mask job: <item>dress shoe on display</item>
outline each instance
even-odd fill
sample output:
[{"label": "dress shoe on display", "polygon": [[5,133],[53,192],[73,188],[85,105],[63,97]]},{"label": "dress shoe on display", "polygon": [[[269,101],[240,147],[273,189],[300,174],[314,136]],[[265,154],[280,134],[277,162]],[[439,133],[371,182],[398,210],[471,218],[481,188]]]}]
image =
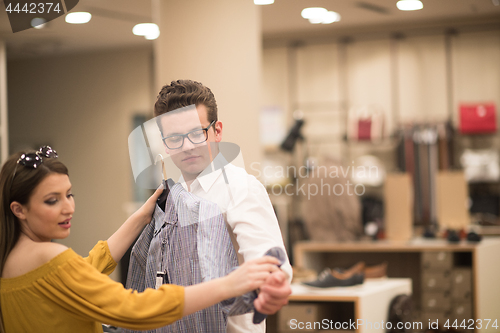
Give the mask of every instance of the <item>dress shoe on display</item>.
[{"label": "dress shoe on display", "polygon": [[350,277],[346,278],[340,278],[336,272],[331,270],[330,268],[326,268],[319,276],[317,280],[308,282],[303,282],[303,284],[312,287],[322,288],[341,287],[345,287],[357,285],[362,284],[364,280],[364,273],[353,273]]},{"label": "dress shoe on display", "polygon": [[334,268],[333,272],[334,274],[333,275],[342,279],[348,278],[354,274],[358,273],[358,274],[362,273],[365,268],[365,263],[362,261],[357,263],[351,267],[347,269],[339,268]]},{"label": "dress shoe on display", "polygon": [[357,263],[349,269],[345,270],[341,268],[334,268],[334,272],[331,274],[336,277],[343,278],[347,278],[356,273],[363,273],[365,278],[379,278],[387,276],[387,269],[388,263],[384,262],[380,264],[371,266],[366,266],[363,261]]},{"label": "dress shoe on display", "polygon": [[364,272],[365,278],[378,278],[387,277],[387,269],[388,263],[384,262],[378,265],[370,266],[365,267]]}]

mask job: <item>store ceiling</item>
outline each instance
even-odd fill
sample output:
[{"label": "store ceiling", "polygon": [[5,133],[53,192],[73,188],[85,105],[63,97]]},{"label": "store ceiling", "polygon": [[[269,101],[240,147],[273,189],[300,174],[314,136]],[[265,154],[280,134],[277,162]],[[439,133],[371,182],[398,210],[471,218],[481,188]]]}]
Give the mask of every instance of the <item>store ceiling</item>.
[{"label": "store ceiling", "polygon": [[[353,32],[370,32],[391,29],[395,31],[403,29],[434,26],[451,27],[463,24],[481,24],[500,25],[500,0],[422,0],[424,7],[421,11],[407,12],[399,11],[396,7],[397,0],[276,0],[273,5],[261,6],[263,39],[267,43],[288,41],[300,38],[317,38],[321,36],[347,36]],[[10,28],[3,1],[0,1],[0,38],[7,41],[9,58],[60,54],[69,52],[150,45],[152,42],[131,33],[134,24],[151,21],[151,0],[81,0],[73,11],[90,11],[93,17],[90,23],[82,25],[72,25],[65,23],[62,17],[48,23],[45,29],[31,29],[13,34]],[[328,25],[313,25],[299,15],[303,8],[312,6],[321,7],[340,13],[342,21]]]},{"label": "store ceiling", "polygon": [[[422,10],[406,12],[398,10],[396,6],[397,0],[275,0],[275,4],[263,8],[262,15],[264,38],[264,42],[270,43],[274,41],[289,41],[305,39],[313,39],[347,37],[352,35],[385,33],[412,32],[440,28],[441,30],[470,25],[496,26],[500,29],[500,0],[421,0],[425,6]],[[312,6],[324,7],[329,10],[337,12],[342,16],[341,21],[326,25],[321,24],[315,25],[311,24],[300,16],[301,9]]]}]

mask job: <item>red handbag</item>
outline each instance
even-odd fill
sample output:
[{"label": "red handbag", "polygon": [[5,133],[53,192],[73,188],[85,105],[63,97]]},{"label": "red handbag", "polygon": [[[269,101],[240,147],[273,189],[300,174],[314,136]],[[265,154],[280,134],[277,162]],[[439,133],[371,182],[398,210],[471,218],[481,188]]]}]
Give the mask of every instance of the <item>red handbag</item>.
[{"label": "red handbag", "polygon": [[375,105],[365,105],[353,107],[349,110],[348,119],[348,136],[350,140],[359,141],[378,141],[384,138],[384,115],[381,109]]},{"label": "red handbag", "polygon": [[371,140],[371,136],[372,136],[371,132],[372,122],[371,118],[367,118],[369,119],[359,119],[358,122],[358,140]]},{"label": "red handbag", "polygon": [[482,103],[480,104],[460,104],[460,130],[462,134],[474,134],[493,133],[497,131],[495,103]]}]

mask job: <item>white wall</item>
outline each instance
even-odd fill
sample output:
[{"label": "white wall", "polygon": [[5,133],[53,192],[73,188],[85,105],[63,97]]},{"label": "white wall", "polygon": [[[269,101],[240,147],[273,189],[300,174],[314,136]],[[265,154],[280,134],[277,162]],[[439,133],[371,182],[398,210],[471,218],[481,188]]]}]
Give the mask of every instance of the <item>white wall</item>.
[{"label": "white wall", "polygon": [[[452,82],[448,87],[446,67],[446,43],[444,33],[425,36],[412,36],[400,39],[383,38],[371,40],[354,40],[350,42],[333,42],[315,45],[305,43],[301,46],[287,47],[269,47],[264,49],[263,64],[263,86],[267,87],[265,103],[272,103],[286,110],[289,115],[299,106],[304,112],[306,123],[304,134],[309,138],[311,155],[333,155],[339,158],[347,156],[339,141],[345,131],[345,112],[352,106],[373,104],[381,107],[386,117],[386,134],[390,135],[398,122],[421,121],[447,121],[450,107],[454,110],[452,120],[457,124],[459,103],[466,101],[492,101],[500,108],[500,31],[484,32],[466,32],[451,36]],[[451,91],[453,105],[448,105],[448,91]],[[296,52],[296,57],[289,58],[290,52]],[[288,82],[277,87],[276,82]],[[296,73],[296,79],[292,78],[289,73]],[[288,71],[283,70],[283,64],[287,64]],[[294,93],[286,99],[290,92]],[[290,64],[290,59],[296,59]]]},{"label": "white wall", "polygon": [[179,79],[189,79],[201,82],[212,90],[217,101],[220,120],[223,124],[223,141],[236,143],[240,146],[247,171],[253,172],[249,167],[252,162],[261,162],[261,149],[259,143],[259,115],[261,99],[261,38],[260,7],[255,5],[250,1],[218,0],[195,0],[191,1],[159,1],[159,27],[162,35],[155,41],[155,66],[158,75],[156,82],[158,87]]},{"label": "white wall", "polygon": [[59,57],[8,61],[9,125],[11,151],[48,144],[57,150],[60,159],[68,166],[76,202],[76,211],[72,221],[71,236],[60,242],[71,247],[79,254],[85,255],[99,239],[107,239],[127,217],[123,207],[132,197],[133,182],[127,145],[128,136],[132,129],[132,114],[145,113],[152,116],[151,70],[151,59],[152,49],[129,49]]},{"label": "white wall", "polygon": [[435,36],[417,37],[405,39],[399,41],[399,64],[398,62],[400,88],[399,89],[399,112],[400,120],[404,122],[415,121],[446,121],[448,113],[446,73],[445,37],[441,35]]},{"label": "white wall", "polygon": [[490,101],[495,103],[498,111],[500,107],[500,32],[477,33],[473,33],[460,35],[453,39],[452,45],[453,53],[453,86],[454,110],[458,110],[458,106],[460,102]]}]

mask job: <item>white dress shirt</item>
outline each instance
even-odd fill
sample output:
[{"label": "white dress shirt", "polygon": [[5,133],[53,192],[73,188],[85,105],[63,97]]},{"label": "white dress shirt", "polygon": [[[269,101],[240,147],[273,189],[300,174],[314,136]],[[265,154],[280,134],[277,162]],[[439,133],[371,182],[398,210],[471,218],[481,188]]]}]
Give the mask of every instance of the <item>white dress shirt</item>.
[{"label": "white dress shirt", "polygon": [[[266,251],[273,247],[280,247],[286,251],[277,219],[266,189],[254,176],[248,174],[245,169],[233,165],[227,162],[220,152],[213,161],[190,185],[189,191],[198,196],[216,203],[222,211],[235,247],[240,263],[246,261],[262,257]],[[260,333],[265,332],[265,321],[258,325],[252,324],[253,312],[242,315],[229,317],[227,331],[229,333]],[[288,259],[280,268],[288,275],[290,282],[292,278],[292,269]],[[181,176],[180,181],[187,190],[186,184]]]}]

